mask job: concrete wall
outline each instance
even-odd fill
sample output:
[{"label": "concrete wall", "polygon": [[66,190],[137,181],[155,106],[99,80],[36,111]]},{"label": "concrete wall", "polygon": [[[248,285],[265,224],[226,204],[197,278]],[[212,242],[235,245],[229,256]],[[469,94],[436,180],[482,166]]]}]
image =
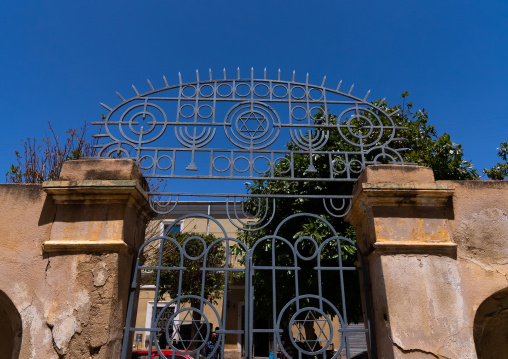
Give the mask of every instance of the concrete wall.
[{"label": "concrete wall", "polygon": [[[360,179],[355,190],[354,207],[347,219],[357,228],[358,243],[367,261],[371,279],[375,334],[378,358],[496,358],[507,357],[505,334],[508,330],[507,316],[502,314],[508,307],[506,298],[508,266],[508,181],[435,181],[430,169],[414,166],[379,165],[368,167]],[[495,320],[488,319],[490,314],[496,316]],[[492,332],[502,333],[493,337]],[[483,310],[477,310],[485,302]]]},{"label": "concrete wall", "polygon": [[[134,250],[144,241],[144,227],[148,213],[138,171],[132,161],[116,160],[107,160],[101,164],[93,160],[65,164],[62,173],[63,180],[40,185],[6,184],[0,185],[0,301],[0,318],[10,317],[13,325],[0,325],[0,330],[18,336],[20,331],[16,327],[16,314],[20,317],[22,325],[21,343],[18,357],[24,359],[33,358],[57,359],[68,358],[118,358],[120,353],[129,281]],[[18,358],[17,354],[6,353],[9,349],[2,345],[0,358]]]}]

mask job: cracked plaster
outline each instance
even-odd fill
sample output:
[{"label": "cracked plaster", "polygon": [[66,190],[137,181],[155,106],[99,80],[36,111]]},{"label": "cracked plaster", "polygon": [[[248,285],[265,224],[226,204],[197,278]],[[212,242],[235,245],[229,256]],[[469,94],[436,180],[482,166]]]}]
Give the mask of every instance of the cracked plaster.
[{"label": "cracked plaster", "polygon": [[[408,165],[399,171],[392,165],[369,166],[359,179],[355,194],[356,202],[348,219],[355,225],[360,248],[367,252],[372,286],[372,295],[378,354],[379,358],[460,358],[470,359],[477,358],[473,329],[476,322],[475,314],[480,305],[491,295],[508,287],[508,181],[433,181],[426,169]],[[447,189],[452,196],[450,201],[425,200],[426,195],[436,195],[440,189]],[[454,251],[440,252],[432,244],[437,242],[450,243],[450,248],[455,247]],[[398,251],[389,250],[391,244],[397,245]],[[435,188],[435,192],[419,190]],[[409,200],[400,205],[400,198]],[[371,246],[382,241],[383,246]],[[360,194],[365,190],[371,190],[365,195]],[[402,192],[399,199],[397,187]],[[422,242],[428,246],[416,245]]]},{"label": "cracked plaster", "polygon": [[[93,207],[87,207],[88,202],[63,208],[57,217],[56,205],[39,185],[25,185],[9,184],[0,186],[0,200],[3,204],[0,208],[0,273],[0,288],[13,303],[20,315],[23,329],[19,359],[98,359],[119,357],[124,324],[123,320],[126,307],[129,277],[119,275],[131,270],[132,253],[117,251],[126,248],[124,235],[131,244],[138,245],[144,231],[143,221],[148,215],[144,212],[138,216],[136,211],[143,211],[139,204],[133,209],[126,204],[126,212],[122,213],[119,206],[115,205],[113,212],[103,211],[90,215],[86,211]],[[64,252],[69,246],[56,251],[44,252],[43,247],[55,232],[54,223],[58,219],[60,228],[83,219],[83,240],[88,240],[87,233],[93,233],[114,238],[124,246],[110,246],[103,250],[93,246],[94,252],[90,253],[89,247],[81,246],[78,251]],[[100,215],[107,216],[113,213],[114,227],[105,227]],[[109,172],[121,177],[122,171],[115,171],[115,161],[106,161]],[[133,170],[126,174],[139,172],[132,161],[120,161],[121,167],[125,165]],[[121,215],[130,217],[123,226],[117,226]],[[64,190],[68,199],[73,197],[72,188]],[[85,168],[92,164],[84,161],[76,165]],[[87,198],[102,200],[99,194],[93,194]],[[83,211],[83,216],[65,210]],[[136,194],[138,202],[142,204],[142,194]],[[88,190],[78,188],[79,196]],[[109,193],[114,190],[114,183],[108,182],[111,189]],[[93,221],[97,221],[99,231],[95,230]],[[128,199],[132,191],[122,196]],[[86,184],[94,185],[92,179]],[[66,173],[72,177],[72,170]],[[106,199],[104,206],[109,206]]]},{"label": "cracked plaster", "polygon": [[[456,257],[432,253],[415,255],[402,254],[374,255],[370,257],[370,268],[374,283],[374,320],[378,336],[378,344],[383,348],[383,336],[387,336],[392,352],[382,358],[476,358],[472,334],[474,316],[478,307],[491,294],[507,287],[508,259],[508,183],[440,181],[442,187],[451,186],[455,191],[453,198],[453,216],[436,220],[429,226],[421,218],[416,220],[418,227],[410,235],[413,239],[427,241],[450,241],[458,245]],[[116,296],[120,288],[117,273],[126,260],[117,253],[92,255],[84,254],[43,254],[42,245],[49,237],[56,210],[38,185],[0,185],[0,198],[5,205],[0,208],[0,239],[0,252],[5,258],[3,275],[0,279],[0,286],[15,304],[23,320],[23,340],[20,358],[91,358],[110,358],[120,351],[122,333],[112,329],[111,320],[116,320],[119,327],[124,325],[117,320],[123,316]],[[399,179],[409,176],[413,182],[428,180],[428,174],[422,177],[414,174],[411,169],[405,168]],[[403,233],[391,231],[386,225],[387,241],[395,234],[398,241],[404,241]],[[373,221],[376,216],[366,215],[364,235],[376,226],[367,224]],[[406,217],[400,222],[404,228],[411,229],[410,221]],[[393,181],[395,167],[391,166],[387,182]]]}]

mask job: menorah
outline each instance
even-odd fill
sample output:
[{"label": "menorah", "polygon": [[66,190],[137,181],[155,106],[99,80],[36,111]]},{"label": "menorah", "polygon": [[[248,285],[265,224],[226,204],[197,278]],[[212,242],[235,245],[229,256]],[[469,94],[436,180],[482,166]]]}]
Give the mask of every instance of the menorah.
[{"label": "menorah", "polygon": [[[163,76],[164,86],[156,88],[148,81],[149,91],[142,93],[133,87],[135,95],[129,99],[119,95],[121,103],[113,107],[102,104],[109,114],[102,121],[94,123],[106,131],[97,135],[97,156],[133,158],[148,178],[165,178],[210,179],[335,181],[354,182],[363,168],[370,164],[381,162],[404,163],[401,152],[405,150],[398,145],[393,148],[392,143],[402,140],[395,135],[402,127],[393,121],[397,111],[391,112],[381,105],[385,100],[373,102],[367,100],[369,92],[362,98],[352,95],[353,86],[347,91],[341,91],[341,81],[336,89],[325,87],[325,79],[319,84],[310,84],[308,73],[304,82],[296,82],[294,71],[291,80],[283,80],[279,70],[275,79],[268,79],[266,70],[260,78],[255,78],[253,68],[247,77],[241,78],[239,68],[234,78],[217,78],[213,78],[210,70],[208,78],[202,78],[196,71],[196,81],[184,83],[180,75],[178,83],[172,84]],[[309,163],[305,172],[294,170],[292,159],[294,154],[309,154]],[[331,171],[318,171],[316,156],[328,156]],[[255,163],[260,164],[259,158],[266,158],[270,165],[270,171],[255,171]],[[216,159],[227,159],[230,166],[220,171],[215,165]],[[288,158],[288,164],[282,172],[275,164],[278,158]],[[337,143],[336,149],[330,150],[325,146],[331,135]],[[247,163],[246,167],[239,170],[235,163]],[[175,166],[183,160],[187,167]],[[161,159],[170,164],[165,166],[161,165]],[[293,144],[287,147],[288,139]]]},{"label": "menorah", "polygon": [[215,128],[203,128],[200,134],[197,134],[197,127],[193,125],[193,133],[191,136],[188,131],[188,127],[175,127],[175,134],[177,139],[180,143],[186,147],[191,149],[191,160],[190,164],[186,168],[186,170],[193,171],[197,171],[198,169],[194,161],[195,157],[195,152],[196,148],[204,147],[214,138],[216,130]]},{"label": "menorah", "polygon": [[313,129],[309,129],[305,134],[302,130],[296,130],[290,129],[290,135],[293,143],[301,149],[309,152],[310,163],[308,167],[305,172],[312,173],[318,172],[317,171],[313,164],[313,153],[318,150],[322,148],[326,143],[329,137],[329,131],[322,131],[318,130],[313,133]]}]

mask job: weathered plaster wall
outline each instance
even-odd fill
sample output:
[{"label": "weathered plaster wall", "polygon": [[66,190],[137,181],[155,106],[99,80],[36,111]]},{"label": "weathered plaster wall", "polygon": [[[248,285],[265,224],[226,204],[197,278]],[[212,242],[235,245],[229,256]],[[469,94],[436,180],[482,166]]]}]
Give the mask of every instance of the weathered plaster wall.
[{"label": "weathered plaster wall", "polygon": [[[133,251],[144,241],[144,226],[148,218],[146,210],[146,200],[136,178],[132,180],[132,173],[138,171],[132,161],[118,160],[105,160],[106,164],[88,160],[70,164],[63,172],[67,175],[66,181],[45,183],[44,188],[40,185],[6,184],[0,185],[0,288],[19,312],[22,324],[22,340],[19,359],[31,359],[118,358],[120,354],[132,263]],[[89,177],[98,176],[101,180],[94,180]]]},{"label": "weathered plaster wall", "polygon": [[[480,181],[470,182],[462,181],[449,183],[455,190],[453,201],[455,218],[449,221],[450,230],[454,241],[457,245],[457,254],[458,270],[460,274],[464,321],[467,327],[460,336],[473,340],[475,317],[480,306],[488,297],[499,291],[508,290],[508,181]],[[479,358],[501,358],[508,355],[503,348],[492,341],[489,349],[485,348],[485,342],[477,349]],[[507,314],[497,325],[495,330],[504,333],[508,332]],[[504,337],[504,348],[507,349],[508,337]],[[493,313],[484,313],[492,316]],[[456,339],[451,336],[450,340]]]},{"label": "weathered plaster wall", "polygon": [[50,304],[53,293],[46,280],[46,270],[50,262],[49,258],[43,255],[42,246],[45,240],[49,239],[50,221],[56,209],[50,204],[46,202],[46,195],[40,185],[29,185],[1,184],[0,189],[0,219],[0,252],[1,256],[0,267],[0,288],[14,304],[21,316],[23,327],[22,346],[20,358],[35,358],[37,353],[48,358],[58,358],[53,347],[52,332],[46,321],[46,303]]},{"label": "weathered plaster wall", "polygon": [[[508,333],[503,325],[508,307],[508,182],[479,181],[475,182],[434,181],[432,173],[420,166],[370,166],[362,176],[356,189],[353,209],[348,218],[357,228],[358,243],[367,260],[372,284],[372,297],[378,358],[476,358],[479,352],[486,358],[502,357],[507,352],[495,342],[504,338],[489,333]],[[144,224],[148,218],[145,195],[140,186],[140,176],[132,162],[120,160],[70,162],[61,181],[37,185],[0,185],[0,262],[1,318],[10,317],[15,323],[17,313],[7,313],[10,302],[19,313],[22,324],[21,358],[119,358],[133,252],[144,240]]]},{"label": "weathered plaster wall", "polygon": [[[355,192],[355,205],[348,219],[356,226],[359,245],[367,259],[372,285],[372,297],[378,358],[477,358],[473,330],[478,307],[493,293],[508,288],[508,182],[478,181],[434,181],[432,173],[429,169],[413,166],[380,165],[368,168],[361,177]],[[487,358],[504,356],[483,356]]]}]

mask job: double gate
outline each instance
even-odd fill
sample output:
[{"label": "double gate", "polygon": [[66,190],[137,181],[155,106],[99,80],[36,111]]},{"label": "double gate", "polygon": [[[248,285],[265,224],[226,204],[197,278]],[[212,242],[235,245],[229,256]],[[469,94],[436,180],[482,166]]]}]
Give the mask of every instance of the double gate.
[{"label": "double gate", "polygon": [[[310,216],[329,229],[330,237],[318,241],[309,236],[302,236],[295,240],[279,235],[284,227],[294,227],[306,220],[309,214],[301,213],[289,217],[279,224],[273,234],[261,237],[248,247],[243,240],[229,237],[223,225],[213,217],[201,214],[191,214],[176,219],[175,223],[200,218],[213,222],[223,232],[223,236],[207,241],[198,235],[181,236],[170,234],[172,228],[167,228],[165,235],[153,238],[146,242],[141,249],[136,262],[126,328],[124,351],[130,350],[132,333],[142,333],[144,338],[148,338],[147,348],[160,353],[162,343],[166,343],[175,354],[204,353],[204,348],[214,331],[218,336],[216,348],[221,358],[225,358],[226,343],[241,342],[242,352],[237,351],[237,357],[268,356],[268,352],[281,353],[289,358],[302,358],[316,356],[326,358],[351,357],[350,337],[355,335],[365,342],[368,338],[368,321],[365,329],[350,328],[348,324],[348,312],[359,309],[359,288],[354,285],[361,266],[350,259],[343,260],[344,252],[351,252],[355,245],[352,240],[339,236],[328,221],[316,215]],[[153,302],[156,309],[165,285],[177,286],[175,296],[151,315],[149,328],[136,328],[132,316],[141,273],[149,274],[155,284]],[[238,303],[244,303],[241,324],[227,317],[236,314],[232,307],[241,308]],[[213,296],[211,287],[223,294],[218,306],[209,298]],[[348,295],[358,301],[354,307],[347,310]]]},{"label": "double gate", "polygon": [[[362,334],[370,348],[368,280],[362,258],[356,250],[355,241],[344,237],[349,230],[343,219],[350,207],[352,186],[367,164],[402,162],[395,113],[388,113],[383,101],[367,102],[368,93],[362,98],[352,95],[353,86],[346,92],[325,87],[325,78],[320,85],[309,84],[309,76],[302,82],[281,80],[280,70],[276,79],[255,78],[252,68],[249,77],[226,78],[214,79],[211,70],[207,79],[200,79],[198,71],[194,82],[170,84],[164,76],[164,85],[156,90],[148,80],[149,92],[141,93],[133,86],[135,96],[127,100],[118,92],[121,101],[115,108],[102,104],[109,112],[103,121],[94,124],[101,126],[98,137],[98,156],[133,158],[152,186],[149,195],[152,207],[162,221],[183,204],[182,198],[223,198],[225,218],[219,219],[202,212],[170,217],[174,224],[144,243],[138,254],[133,276],[123,347],[123,358],[129,357],[134,333],[147,338],[147,349],[164,357],[192,353],[227,359],[231,353],[227,351],[229,344],[238,340],[242,349],[240,356],[251,359],[277,353],[287,358],[351,358],[351,337]],[[152,313],[148,327],[135,325],[136,299],[142,275],[155,285]],[[191,218],[200,218],[220,229],[215,237],[187,230],[179,234],[175,226]],[[238,321],[231,320],[231,306],[243,309]],[[164,180],[173,189],[180,186],[186,191],[165,191]],[[349,323],[364,319],[364,328],[351,327]],[[166,344],[172,351],[171,355],[160,351]],[[247,193],[237,193],[242,184],[247,186]],[[231,224],[237,231],[226,230],[225,223]],[[360,282],[363,290],[363,313],[360,295]],[[196,193],[196,187],[213,189]],[[223,191],[226,186],[237,192]],[[157,303],[166,297],[163,307]],[[201,180],[211,181],[206,186]]]}]

